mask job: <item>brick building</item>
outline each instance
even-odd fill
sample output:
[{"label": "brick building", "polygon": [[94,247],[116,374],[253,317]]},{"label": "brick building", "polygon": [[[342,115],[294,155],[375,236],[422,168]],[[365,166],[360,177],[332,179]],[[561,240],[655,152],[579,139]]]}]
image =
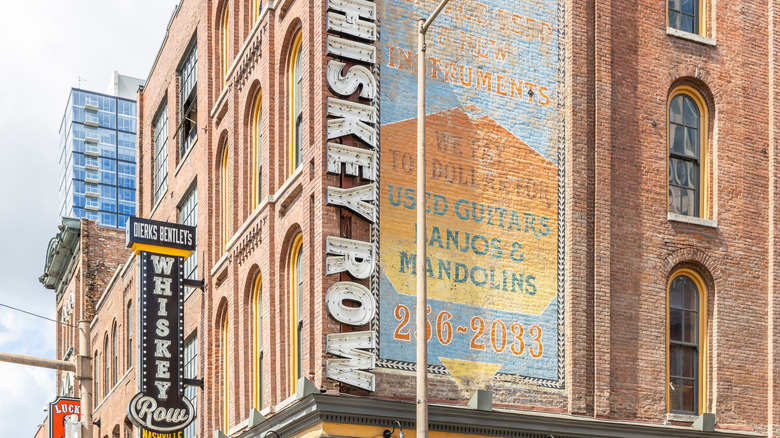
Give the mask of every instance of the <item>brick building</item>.
[{"label": "brick building", "polygon": [[[79,334],[76,326],[80,320],[96,320],[96,307],[110,283],[115,271],[126,263],[131,252],[124,249],[125,239],[125,231],[100,226],[94,221],[84,218],[80,219],[63,217],[58,233],[51,239],[47,251],[44,272],[39,278],[44,287],[55,292],[57,318],[60,323],[56,330],[56,357],[62,360],[74,360],[79,351]],[[57,371],[58,396],[78,396],[78,387],[72,372]]]},{"label": "brick building", "polygon": [[[632,4],[555,0],[529,2],[452,0],[428,33],[428,229],[430,428],[432,436],[592,437],[653,436],[778,436],[778,305],[775,299],[778,220],[777,82],[777,2],[677,1]],[[191,290],[185,301],[186,376],[204,378],[204,388],[189,387],[199,415],[186,436],[374,436],[414,429],[415,173],[416,19],[433,11],[435,1],[183,0],[175,13],[144,90],[139,93],[138,216],[197,226],[199,247],[185,269],[188,277],[205,280],[204,290]],[[119,321],[133,321],[134,261],[129,261],[101,296],[92,333],[96,361],[96,418],[101,418],[102,436],[127,436],[124,409],[134,390],[132,332]]]}]

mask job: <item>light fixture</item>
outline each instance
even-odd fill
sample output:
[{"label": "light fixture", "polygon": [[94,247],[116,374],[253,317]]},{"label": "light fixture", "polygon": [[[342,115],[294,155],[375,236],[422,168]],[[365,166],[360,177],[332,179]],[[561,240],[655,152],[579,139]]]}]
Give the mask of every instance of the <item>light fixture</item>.
[{"label": "light fixture", "polygon": [[267,438],[269,434],[273,433],[277,438],[282,438],[277,432],[273,430],[268,430],[264,436],[264,438]]},{"label": "light fixture", "polygon": [[397,426],[399,430],[399,438],[405,438],[403,430],[399,421],[394,421],[393,424],[393,428],[392,433],[389,429],[385,429],[383,432],[383,438],[390,438],[395,431],[397,424]]}]

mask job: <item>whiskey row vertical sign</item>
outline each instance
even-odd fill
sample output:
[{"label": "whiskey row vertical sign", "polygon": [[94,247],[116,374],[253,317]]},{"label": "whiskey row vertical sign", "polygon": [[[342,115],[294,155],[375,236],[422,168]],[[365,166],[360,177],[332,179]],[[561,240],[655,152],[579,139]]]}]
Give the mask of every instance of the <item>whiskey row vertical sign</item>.
[{"label": "whiskey row vertical sign", "polygon": [[184,396],[183,367],[183,261],[195,248],[195,227],[131,217],[129,221],[126,235],[127,245],[136,254],[139,268],[139,344],[138,379],[140,392],[132,398],[127,408],[128,418],[135,424],[145,430],[161,433],[160,437],[178,438],[181,432],[195,417],[194,405]]},{"label": "whiskey row vertical sign", "polygon": [[[327,66],[327,85],[337,97],[327,98],[327,172],[340,175],[344,167],[344,176],[360,180],[362,185],[351,187],[327,187],[327,204],[345,208],[372,224],[377,222],[377,152],[379,148],[379,137],[378,133],[379,113],[375,104],[377,93],[377,81],[372,71],[377,62],[374,44],[377,38],[376,22],[376,6],[371,0],[327,0],[327,54],[332,57]],[[327,352],[338,357],[326,361],[326,374],[328,378],[371,391],[375,389],[374,376],[369,371],[375,367],[376,334],[371,330],[327,335]],[[326,237],[326,274],[348,273],[353,279],[364,280],[372,277],[377,263],[375,243],[331,236]],[[326,295],[326,306],[331,317],[340,323],[355,326],[362,326],[374,319],[377,310],[373,295],[365,286],[354,281],[341,281],[331,286]],[[344,301],[360,303],[358,307],[344,305]]]}]

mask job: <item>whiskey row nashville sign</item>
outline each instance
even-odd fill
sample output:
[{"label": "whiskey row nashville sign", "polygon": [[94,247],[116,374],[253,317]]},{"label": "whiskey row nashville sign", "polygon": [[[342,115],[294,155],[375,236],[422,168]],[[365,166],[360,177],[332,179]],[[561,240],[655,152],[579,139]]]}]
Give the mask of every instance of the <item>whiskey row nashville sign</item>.
[{"label": "whiskey row nashville sign", "polygon": [[182,430],[195,418],[195,406],[184,396],[183,355],[183,261],[195,248],[195,227],[131,217],[128,222],[126,237],[127,247],[132,249],[138,258],[139,274],[139,351],[138,379],[140,392],[132,398],[127,408],[127,416],[134,424],[148,431],[160,433],[160,437],[180,438]]},{"label": "whiskey row nashville sign", "polygon": [[[345,177],[361,177],[365,184],[354,187],[327,187],[327,201],[329,205],[346,208],[373,225],[377,220],[377,152],[379,148],[378,124],[380,115],[373,103],[377,95],[377,80],[372,72],[377,62],[375,42],[377,37],[375,3],[364,0],[329,0],[327,19],[327,55],[345,61],[329,60],[326,74],[328,86],[333,93],[342,98],[327,98],[327,172],[341,175],[343,165]],[[327,352],[339,357],[327,359],[326,376],[337,381],[371,391],[375,388],[374,375],[369,372],[375,365],[376,336],[372,330],[327,335]],[[377,310],[374,298],[368,288],[354,281],[339,281],[326,292],[326,306],[331,317],[340,323],[355,326],[362,326],[374,319]],[[371,277],[376,267],[376,252],[374,243],[330,236],[326,240],[326,274],[348,273],[353,279],[364,280]],[[344,145],[345,138],[364,147]],[[360,303],[358,307],[344,305],[345,301]]]}]

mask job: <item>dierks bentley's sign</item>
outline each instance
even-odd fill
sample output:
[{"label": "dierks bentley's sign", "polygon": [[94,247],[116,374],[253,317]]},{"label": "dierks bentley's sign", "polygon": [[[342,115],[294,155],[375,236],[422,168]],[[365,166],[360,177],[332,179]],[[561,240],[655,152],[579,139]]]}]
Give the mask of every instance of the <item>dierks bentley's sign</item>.
[{"label": "dierks bentley's sign", "polygon": [[127,246],[134,250],[138,256],[139,274],[140,315],[139,374],[140,392],[132,398],[127,408],[127,413],[130,420],[141,428],[155,432],[177,432],[186,427],[195,417],[194,405],[184,396],[183,371],[183,259],[194,249],[195,235],[194,227],[148,220],[133,217],[128,221]]}]

